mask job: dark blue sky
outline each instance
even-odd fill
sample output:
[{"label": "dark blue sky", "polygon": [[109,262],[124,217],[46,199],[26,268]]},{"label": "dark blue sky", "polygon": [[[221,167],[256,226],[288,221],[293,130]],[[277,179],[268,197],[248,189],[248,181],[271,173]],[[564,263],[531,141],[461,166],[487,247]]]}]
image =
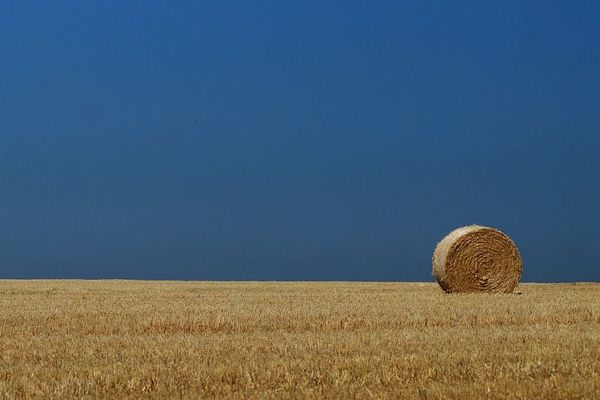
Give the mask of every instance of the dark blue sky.
[{"label": "dark blue sky", "polygon": [[85,278],[319,280],[431,280],[431,254],[437,241],[454,227],[474,223],[496,226],[512,236],[522,251],[525,281],[600,281],[600,160],[600,6],[594,1],[355,2],[51,1],[4,0],[0,6],[0,278],[66,277]]}]

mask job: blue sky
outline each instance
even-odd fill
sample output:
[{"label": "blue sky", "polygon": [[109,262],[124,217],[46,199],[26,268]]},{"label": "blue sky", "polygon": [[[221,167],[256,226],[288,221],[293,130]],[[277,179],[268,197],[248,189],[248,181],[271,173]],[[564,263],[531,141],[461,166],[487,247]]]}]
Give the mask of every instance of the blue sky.
[{"label": "blue sky", "polygon": [[599,281],[600,263],[599,161],[600,131],[600,7],[597,2],[507,1],[332,2],[70,1],[6,1],[0,4],[0,277],[281,280],[431,280],[431,254],[437,241],[455,227],[473,223],[496,226],[512,236],[523,254],[525,281]]}]

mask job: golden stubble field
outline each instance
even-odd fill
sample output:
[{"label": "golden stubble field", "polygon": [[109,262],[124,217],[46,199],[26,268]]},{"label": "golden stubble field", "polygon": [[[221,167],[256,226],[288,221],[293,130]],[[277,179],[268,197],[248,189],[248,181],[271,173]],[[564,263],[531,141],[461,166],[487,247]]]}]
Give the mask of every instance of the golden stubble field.
[{"label": "golden stubble field", "polygon": [[555,285],[521,284],[516,295],[446,295],[434,283],[264,283],[99,281],[0,281],[0,398],[298,398],[533,399],[600,398],[600,284]]}]

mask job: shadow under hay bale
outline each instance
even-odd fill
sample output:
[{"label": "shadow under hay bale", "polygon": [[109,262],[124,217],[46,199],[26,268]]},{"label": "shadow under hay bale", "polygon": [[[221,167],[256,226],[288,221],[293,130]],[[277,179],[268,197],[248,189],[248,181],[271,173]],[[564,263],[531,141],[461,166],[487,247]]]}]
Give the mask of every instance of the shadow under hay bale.
[{"label": "shadow under hay bale", "polygon": [[522,271],[522,260],[516,245],[507,235],[496,229],[484,226],[472,225],[459,228],[453,231],[437,244],[432,258],[433,274],[443,290],[450,293],[461,292],[489,292],[512,293],[519,282]]}]

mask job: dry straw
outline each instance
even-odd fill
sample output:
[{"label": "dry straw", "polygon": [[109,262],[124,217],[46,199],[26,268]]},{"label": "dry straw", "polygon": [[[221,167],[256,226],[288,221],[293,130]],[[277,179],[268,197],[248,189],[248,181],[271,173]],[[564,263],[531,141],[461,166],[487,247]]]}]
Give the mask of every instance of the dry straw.
[{"label": "dry straw", "polygon": [[474,225],[459,228],[451,232],[436,246],[433,256],[433,273],[440,286],[447,292],[500,292],[509,293],[514,290],[520,280],[522,269],[522,261],[517,247],[509,237],[497,229]]}]

